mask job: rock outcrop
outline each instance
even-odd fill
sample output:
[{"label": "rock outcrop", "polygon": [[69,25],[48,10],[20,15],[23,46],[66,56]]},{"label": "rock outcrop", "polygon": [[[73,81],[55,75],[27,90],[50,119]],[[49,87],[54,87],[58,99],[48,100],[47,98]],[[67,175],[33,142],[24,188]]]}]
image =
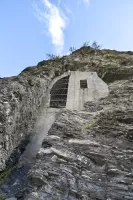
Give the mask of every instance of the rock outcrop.
[{"label": "rock outcrop", "polygon": [[47,136],[42,143],[42,147],[38,153],[34,167],[30,171],[28,176],[30,185],[32,189],[30,194],[24,199],[29,200],[38,200],[36,199],[45,200],[51,200],[55,199],[62,200],[74,200],[78,199],[91,200],[120,200],[124,199],[129,200],[133,199],[133,145],[132,147],[133,139],[133,90],[133,84],[132,79],[128,80],[116,81],[109,85],[110,90],[110,94],[107,98],[102,99],[98,102],[89,102],[84,106],[86,107],[85,111],[74,111],[64,110],[63,112],[54,123]]},{"label": "rock outcrop", "polygon": [[31,134],[43,103],[44,104],[50,82],[57,76],[69,70],[91,71],[95,71],[105,82],[109,84],[110,92],[108,97],[97,102],[87,102],[85,105],[85,110],[81,112],[75,111],[64,110],[53,125],[44,141],[36,159],[34,166],[30,171],[28,176],[30,187],[29,195],[23,197],[27,200],[33,199],[46,200],[64,199],[71,200],[82,199],[86,200],[93,199],[101,200],[108,199],[120,199],[133,199],[133,184],[132,159],[133,150],[132,146],[133,136],[133,112],[132,108],[133,96],[133,84],[132,80],[133,76],[133,52],[119,52],[111,50],[98,50],[87,47],[84,47],[74,52],[70,55],[58,59],[39,62],[37,66],[25,68],[17,77],[4,78],[0,79],[0,171],[10,167],[10,163],[14,166],[20,155],[24,150],[27,143],[29,135]]},{"label": "rock outcrop", "polygon": [[[49,78],[40,79],[37,77],[17,76],[19,77],[14,77],[10,78],[0,79],[0,87],[1,91],[0,96],[1,96],[0,101],[0,171],[4,169],[6,166],[6,162],[10,156],[11,154],[20,143],[21,142],[26,139],[32,130],[34,124],[38,114],[38,111],[40,107],[42,99],[44,96],[46,92],[47,86],[49,82]],[[23,150],[22,146],[18,151],[23,151]],[[16,159],[13,157],[11,157],[11,159]]]}]

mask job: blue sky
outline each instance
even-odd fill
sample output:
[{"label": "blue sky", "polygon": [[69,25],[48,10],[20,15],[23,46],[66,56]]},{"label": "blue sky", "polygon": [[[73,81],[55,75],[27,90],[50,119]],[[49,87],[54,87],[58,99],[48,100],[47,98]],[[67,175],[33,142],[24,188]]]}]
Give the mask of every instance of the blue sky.
[{"label": "blue sky", "polygon": [[105,48],[108,48],[120,50],[133,50],[133,0],[1,0],[0,3],[0,77],[16,75],[28,66],[36,65],[40,61],[46,58],[46,53],[61,54],[68,53],[70,47],[74,47],[79,48],[86,41],[92,42],[95,40]]}]

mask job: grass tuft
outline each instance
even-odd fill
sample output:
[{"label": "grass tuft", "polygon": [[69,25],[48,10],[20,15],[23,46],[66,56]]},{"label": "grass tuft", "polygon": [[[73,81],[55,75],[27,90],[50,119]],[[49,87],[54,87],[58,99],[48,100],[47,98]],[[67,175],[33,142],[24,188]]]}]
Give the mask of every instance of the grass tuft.
[{"label": "grass tuft", "polygon": [[85,129],[90,129],[96,124],[96,120],[89,123],[86,123],[84,126]]},{"label": "grass tuft", "polygon": [[1,173],[0,174],[0,185],[4,184],[5,179],[10,175],[13,169],[12,167],[11,169],[9,169]]}]

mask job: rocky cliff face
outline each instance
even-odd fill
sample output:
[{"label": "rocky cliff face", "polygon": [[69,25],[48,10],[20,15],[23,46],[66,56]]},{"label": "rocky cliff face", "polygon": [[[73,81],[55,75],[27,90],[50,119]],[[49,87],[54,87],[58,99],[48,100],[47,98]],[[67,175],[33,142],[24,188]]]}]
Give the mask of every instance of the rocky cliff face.
[{"label": "rocky cliff face", "polygon": [[45,200],[61,199],[72,200],[80,199],[89,200],[120,200],[124,199],[129,200],[133,199],[133,121],[133,83],[131,78],[130,80],[116,81],[109,85],[110,91],[110,96],[97,102],[88,102],[85,106],[87,110],[80,112],[66,110],[61,114],[53,125],[47,136],[44,140],[41,148],[37,156],[35,165],[28,175],[30,185],[32,189],[26,200],[38,200],[36,199]]},{"label": "rocky cliff face", "polygon": [[132,137],[132,101],[132,90],[133,86],[132,82],[133,72],[133,52],[120,52],[108,50],[97,50],[85,47],[76,51],[69,56],[56,60],[42,61],[36,66],[26,68],[19,76],[0,79],[0,167],[0,171],[4,169],[9,160],[14,163],[14,157],[12,153],[18,158],[21,153],[24,149],[23,142],[32,132],[36,120],[42,103],[45,99],[47,89],[52,79],[57,76],[68,70],[92,71],[96,71],[101,78],[109,84],[110,92],[109,97],[98,102],[90,102],[86,103],[84,112],[73,112],[66,110],[62,113],[53,125],[44,141],[36,159],[36,163],[29,174],[29,181],[32,189],[26,199],[109,199],[133,199],[132,182]]},{"label": "rocky cliff face", "polygon": [[[20,143],[23,140],[25,140],[32,130],[33,126],[38,114],[38,110],[40,107],[43,96],[44,97],[49,80],[48,78],[40,79],[37,77],[17,76],[19,77],[14,77],[10,78],[0,79],[0,86],[1,90],[0,97],[1,95],[0,102],[0,170],[4,169],[6,164],[6,162],[11,154]],[[23,151],[23,145],[20,149],[20,151]],[[18,153],[19,154],[20,153],[16,151],[16,153]]]}]

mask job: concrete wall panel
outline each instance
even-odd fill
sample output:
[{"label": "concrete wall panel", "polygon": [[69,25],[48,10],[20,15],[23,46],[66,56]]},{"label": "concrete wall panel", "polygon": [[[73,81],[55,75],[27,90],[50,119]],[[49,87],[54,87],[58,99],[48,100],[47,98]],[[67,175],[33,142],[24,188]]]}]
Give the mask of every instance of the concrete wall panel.
[{"label": "concrete wall panel", "polygon": [[[101,98],[102,97],[106,97],[108,94],[108,87],[106,83],[105,83],[98,77],[96,72],[88,72],[72,71],[69,80],[68,91],[66,108],[68,109],[75,110],[82,110],[84,107],[84,103],[88,101],[95,101]],[[87,80],[87,82],[88,88],[80,88],[80,80]]]}]

